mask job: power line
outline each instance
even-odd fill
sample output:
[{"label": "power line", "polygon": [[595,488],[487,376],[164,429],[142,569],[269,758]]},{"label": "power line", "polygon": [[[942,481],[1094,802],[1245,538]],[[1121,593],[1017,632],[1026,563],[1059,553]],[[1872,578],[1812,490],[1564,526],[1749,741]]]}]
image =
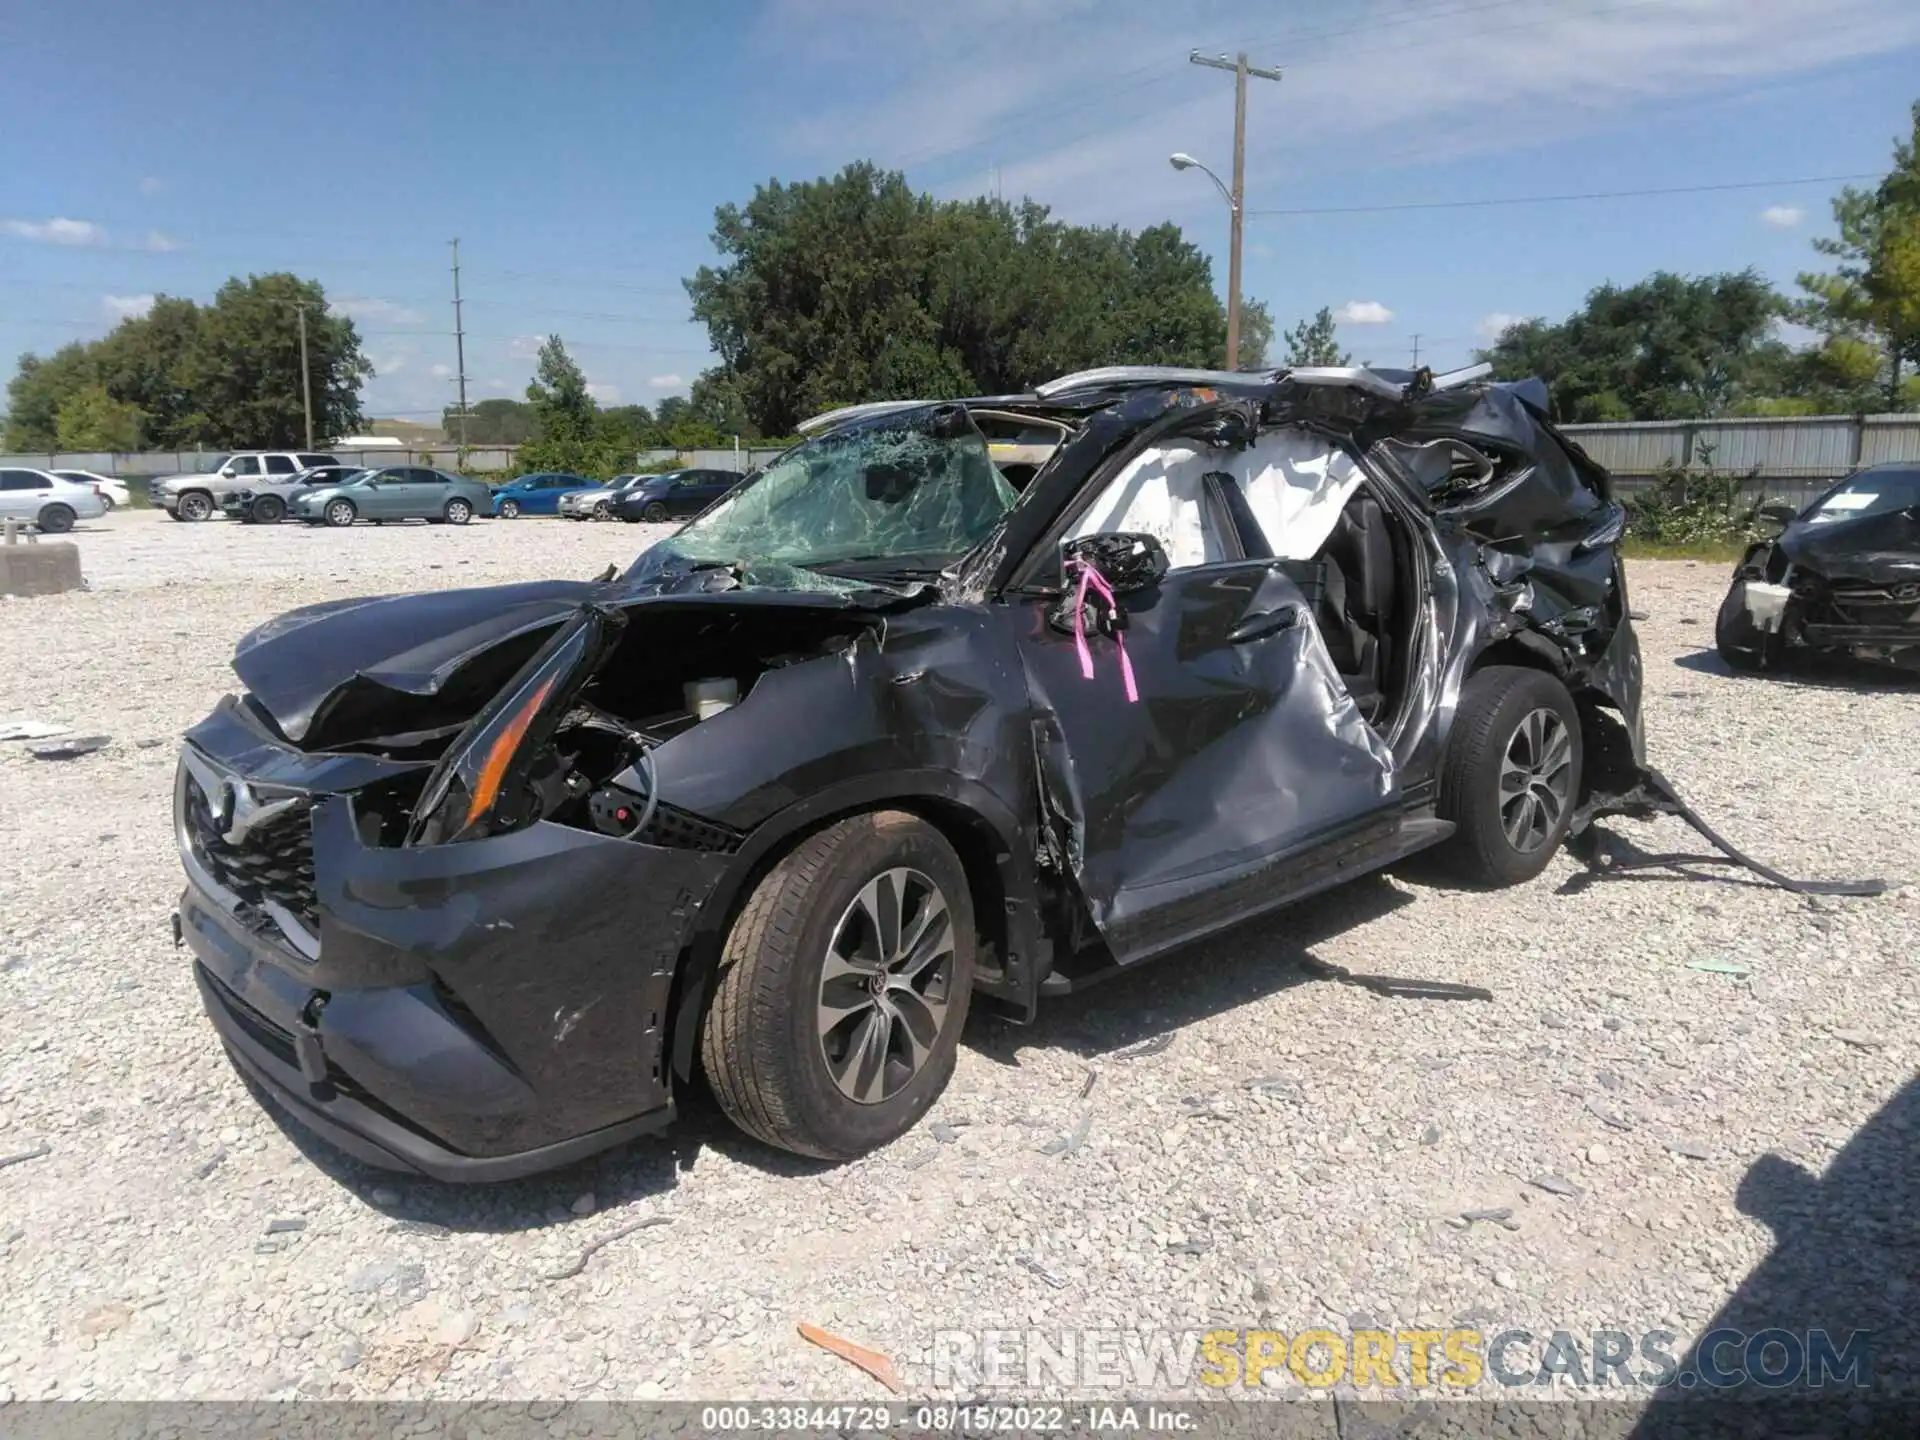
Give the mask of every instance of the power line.
[{"label": "power line", "polygon": [[1400,202],[1349,206],[1272,208],[1247,211],[1250,216],[1312,216],[1480,208],[1708,193],[1836,183],[1879,178],[1875,173],[1834,175],[1587,192],[1435,201]]}]

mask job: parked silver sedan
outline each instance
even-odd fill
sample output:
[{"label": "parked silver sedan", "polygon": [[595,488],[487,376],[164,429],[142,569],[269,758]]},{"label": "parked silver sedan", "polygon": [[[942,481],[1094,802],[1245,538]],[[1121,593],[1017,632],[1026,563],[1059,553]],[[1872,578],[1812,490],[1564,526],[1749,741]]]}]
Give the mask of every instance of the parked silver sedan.
[{"label": "parked silver sedan", "polygon": [[651,477],[645,475],[623,474],[596,488],[568,492],[558,501],[557,512],[563,518],[577,520],[608,520],[613,518],[613,506],[629,489]]},{"label": "parked silver sedan", "polygon": [[485,483],[419,466],[393,466],[362,471],[340,484],[323,486],[299,493],[288,501],[289,517],[309,523],[345,528],[362,519],[377,523],[415,519],[463,526],[476,515],[490,514],[491,492]]},{"label": "parked silver sedan", "polygon": [[92,484],[80,484],[42,470],[19,468],[0,469],[0,520],[11,519],[29,522],[48,535],[70,532],[77,519],[99,519],[110,507],[104,495]]}]

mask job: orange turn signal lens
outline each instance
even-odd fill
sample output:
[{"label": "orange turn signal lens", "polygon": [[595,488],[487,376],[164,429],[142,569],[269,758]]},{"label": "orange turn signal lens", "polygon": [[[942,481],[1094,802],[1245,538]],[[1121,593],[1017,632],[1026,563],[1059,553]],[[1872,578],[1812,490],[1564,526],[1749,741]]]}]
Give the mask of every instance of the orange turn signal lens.
[{"label": "orange turn signal lens", "polygon": [[555,680],[551,678],[529,698],[503,727],[489,748],[475,780],[464,827],[470,827],[486,816],[496,801],[507,770],[526,733],[554,686]]}]

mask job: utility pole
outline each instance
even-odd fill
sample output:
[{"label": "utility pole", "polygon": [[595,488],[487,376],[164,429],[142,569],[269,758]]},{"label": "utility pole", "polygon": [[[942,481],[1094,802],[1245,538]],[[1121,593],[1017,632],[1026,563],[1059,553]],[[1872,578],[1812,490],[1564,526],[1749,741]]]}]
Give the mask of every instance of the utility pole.
[{"label": "utility pole", "polygon": [[1280,70],[1250,66],[1248,54],[1242,50],[1232,62],[1224,56],[1204,57],[1196,50],[1189,55],[1192,63],[1233,72],[1235,76],[1235,125],[1231,196],[1231,232],[1229,265],[1226,370],[1238,369],[1244,202],[1244,165],[1247,82],[1249,75],[1277,82],[1283,77]]},{"label": "utility pole", "polygon": [[1419,369],[1420,343],[1421,336],[1420,332],[1414,332],[1412,336],[1412,368],[1417,371]]},{"label": "utility pole", "polygon": [[451,240],[452,256],[453,302],[456,324],[456,360],[458,391],[458,416],[459,444],[463,453],[467,447],[467,379],[464,367],[464,335],[460,286],[459,239]]},{"label": "utility pole", "polygon": [[306,448],[311,452],[315,446],[315,441],[311,401],[311,392],[306,315],[308,307],[307,302],[296,302],[295,306],[298,320],[305,426]]}]

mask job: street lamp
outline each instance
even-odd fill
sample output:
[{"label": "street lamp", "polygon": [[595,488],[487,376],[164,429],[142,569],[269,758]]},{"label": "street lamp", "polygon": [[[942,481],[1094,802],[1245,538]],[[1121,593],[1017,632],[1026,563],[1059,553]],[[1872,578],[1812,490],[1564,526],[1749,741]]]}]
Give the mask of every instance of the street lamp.
[{"label": "street lamp", "polygon": [[1235,194],[1210,167],[1185,152],[1176,152],[1169,156],[1169,163],[1177,172],[1196,168],[1210,179],[1227,203],[1231,221],[1231,244],[1227,314],[1227,370],[1238,369],[1238,346],[1240,323],[1240,256],[1242,220],[1240,203]]}]

